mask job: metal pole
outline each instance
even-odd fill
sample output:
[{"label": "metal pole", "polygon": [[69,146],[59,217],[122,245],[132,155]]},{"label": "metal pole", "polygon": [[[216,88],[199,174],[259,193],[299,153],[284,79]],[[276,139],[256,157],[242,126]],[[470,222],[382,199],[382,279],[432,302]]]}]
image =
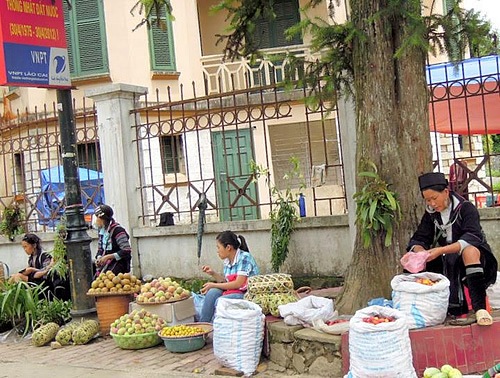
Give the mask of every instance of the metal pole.
[{"label": "metal pole", "polygon": [[91,239],[88,234],[83,212],[83,206],[81,202],[81,194],[76,152],[76,141],[71,92],[71,89],[57,89],[58,112],[61,140],[62,154],[65,188],[65,195],[66,205],[65,209],[67,236],[65,242],[69,267],[72,307],[71,313],[73,317],[83,317],[87,315],[93,315],[96,311],[94,298],[86,295],[92,281],[92,266],[90,245]]}]

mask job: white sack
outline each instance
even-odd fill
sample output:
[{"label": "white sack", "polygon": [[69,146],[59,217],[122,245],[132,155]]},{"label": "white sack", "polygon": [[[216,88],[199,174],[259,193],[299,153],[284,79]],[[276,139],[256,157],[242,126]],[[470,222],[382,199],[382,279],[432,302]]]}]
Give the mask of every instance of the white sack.
[{"label": "white sack", "polygon": [[496,283],[492,285],[486,290],[490,305],[493,309],[500,309],[500,271],[498,272],[497,273],[497,278]]},{"label": "white sack", "polygon": [[295,325],[312,326],[314,321],[315,320],[320,319],[324,321],[330,320],[335,315],[333,305],[333,300],[328,298],[320,297],[311,295],[298,300],[300,301],[278,306],[280,316],[284,318],[285,325]]},{"label": "white sack", "polygon": [[[346,377],[353,378],[417,378],[412,362],[412,353],[406,316],[401,312],[391,308],[379,306],[371,306],[357,311],[350,321],[349,342],[350,372]],[[363,318],[374,316],[394,317],[395,321],[385,323],[375,324],[364,322]]]},{"label": "white sack", "polygon": [[213,325],[213,348],[216,359],[224,366],[243,372],[245,376],[249,376],[254,373],[259,363],[262,349],[264,334],[264,326],[265,318],[260,307],[252,302],[241,299],[232,299],[220,297],[217,303],[216,313]]},{"label": "white sack", "polygon": [[[405,275],[397,275],[391,280],[393,307],[403,312],[407,318],[409,329],[414,329],[438,325],[443,323],[447,315],[449,296],[449,290],[450,282],[446,277],[440,274],[427,272]],[[431,286],[425,285],[415,282],[417,278],[427,278],[438,282]]]}]

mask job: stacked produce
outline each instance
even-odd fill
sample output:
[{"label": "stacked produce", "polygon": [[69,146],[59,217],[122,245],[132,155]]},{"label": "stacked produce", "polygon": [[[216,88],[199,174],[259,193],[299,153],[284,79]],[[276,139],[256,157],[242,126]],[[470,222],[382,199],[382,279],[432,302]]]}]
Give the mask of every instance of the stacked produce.
[{"label": "stacked produce", "polygon": [[116,294],[130,294],[139,292],[141,288],[141,281],[135,276],[130,273],[120,273],[116,276],[112,271],[108,271],[99,274],[97,278],[91,283],[91,287],[86,294],[93,295]]},{"label": "stacked produce", "polygon": [[165,321],[156,314],[152,314],[144,309],[134,310],[129,314],[123,315],[112,323],[110,329],[111,334],[124,335],[155,333],[159,332],[165,326]]},{"label": "stacked produce", "polygon": [[142,285],[139,293],[136,298],[136,303],[164,303],[182,300],[191,297],[191,292],[184,288],[177,282],[169,277],[164,278],[160,277]]},{"label": "stacked produce", "polygon": [[36,346],[43,346],[49,344],[55,337],[55,341],[50,345],[54,348],[59,348],[63,346],[68,345],[72,342],[76,345],[82,345],[87,343],[99,333],[99,323],[94,320],[86,320],[79,323],[77,322],[71,323],[61,328],[55,323],[48,323],[42,326],[33,332],[32,339],[32,344]]},{"label": "stacked produce", "polygon": [[248,285],[247,292],[245,295],[245,299],[257,304],[262,308],[262,311],[265,315],[270,314],[274,316],[280,316],[278,306],[298,301],[298,299],[295,293],[293,282],[290,275],[278,273],[277,274],[261,275],[253,276],[248,279]]},{"label": "stacked produce", "polygon": [[448,364],[446,364],[441,367],[441,369],[434,367],[429,367],[425,369],[424,373],[423,378],[462,378],[462,373],[456,368],[455,368]]},{"label": "stacked produce", "polygon": [[165,337],[187,337],[199,335],[206,333],[205,329],[201,327],[189,325],[181,324],[179,325],[164,327],[160,332],[160,336]]},{"label": "stacked produce", "polygon": [[147,348],[160,344],[161,340],[158,334],[165,324],[164,320],[157,315],[150,313],[143,309],[138,310],[134,310],[129,314],[123,315],[112,323],[110,329],[110,334],[113,338],[117,346],[123,349],[140,349]]}]

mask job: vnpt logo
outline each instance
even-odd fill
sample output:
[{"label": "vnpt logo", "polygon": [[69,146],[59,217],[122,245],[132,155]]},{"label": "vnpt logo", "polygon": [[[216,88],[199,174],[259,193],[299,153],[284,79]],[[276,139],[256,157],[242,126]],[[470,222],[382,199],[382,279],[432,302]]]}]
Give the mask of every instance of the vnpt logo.
[{"label": "vnpt logo", "polygon": [[55,73],[58,74],[59,74],[65,71],[66,67],[66,57],[64,56],[59,55],[54,57],[52,62],[53,66],[55,69]]}]

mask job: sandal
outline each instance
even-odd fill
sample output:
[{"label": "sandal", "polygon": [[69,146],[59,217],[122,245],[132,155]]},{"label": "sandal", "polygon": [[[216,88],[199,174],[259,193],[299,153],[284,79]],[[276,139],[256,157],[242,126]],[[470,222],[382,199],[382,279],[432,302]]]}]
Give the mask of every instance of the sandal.
[{"label": "sandal", "polygon": [[454,326],[467,326],[476,323],[476,314],[472,313],[468,313],[467,317],[459,318],[455,318],[449,321],[447,325]]},{"label": "sandal", "polygon": [[488,326],[492,325],[493,321],[493,319],[487,310],[481,309],[476,312],[475,316],[477,320],[478,325],[481,326]]}]

